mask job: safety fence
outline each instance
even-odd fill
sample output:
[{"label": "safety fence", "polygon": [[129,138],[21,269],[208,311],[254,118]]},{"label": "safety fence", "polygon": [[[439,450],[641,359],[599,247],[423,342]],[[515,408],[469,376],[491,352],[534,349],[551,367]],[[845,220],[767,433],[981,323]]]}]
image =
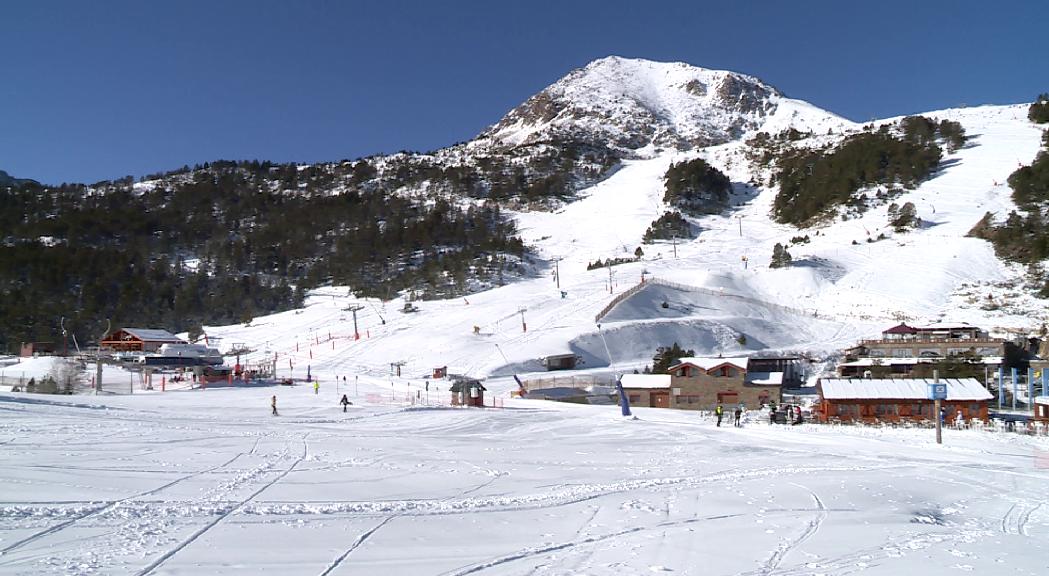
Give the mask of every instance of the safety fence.
[{"label": "safety fence", "polygon": [[554,388],[569,388],[586,389],[595,386],[607,386],[611,387],[615,385],[615,377],[611,374],[599,374],[597,375],[548,376],[541,376],[532,378],[528,377],[522,377],[521,380],[525,389],[529,391],[534,390]]}]

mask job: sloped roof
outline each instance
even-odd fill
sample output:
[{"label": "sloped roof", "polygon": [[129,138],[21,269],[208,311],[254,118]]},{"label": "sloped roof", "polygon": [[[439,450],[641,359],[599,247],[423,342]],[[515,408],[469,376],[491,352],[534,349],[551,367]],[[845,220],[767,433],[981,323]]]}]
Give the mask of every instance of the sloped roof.
[{"label": "sloped roof", "polygon": [[668,374],[626,374],[621,377],[621,383],[624,388],[642,389],[658,389],[671,387],[671,376]]},{"label": "sloped roof", "polygon": [[[898,378],[876,379],[842,378],[821,378],[818,383],[822,397],[834,400],[861,399],[924,400],[928,400],[928,386],[935,381],[930,378]],[[976,401],[989,400],[993,397],[975,378],[941,378],[939,382],[947,385],[947,401]]]},{"label": "sloped roof", "polygon": [[747,372],[746,382],[758,385],[766,385],[770,386],[777,385],[782,385],[784,373],[782,372]]},{"label": "sloped roof", "polygon": [[137,328],[123,328],[122,330],[143,341],[158,342],[185,343],[185,341],[177,336],[165,330],[159,329]]},{"label": "sloped roof", "polygon": [[684,364],[689,364],[700,368],[707,371],[715,367],[725,364],[730,364],[746,372],[748,364],[748,357],[709,358],[705,357],[685,357],[679,359],[678,363],[669,368],[673,369]]},{"label": "sloped roof", "polygon": [[905,324],[906,323],[903,323],[888,329],[882,332],[882,334],[913,334],[918,333],[916,329]]}]

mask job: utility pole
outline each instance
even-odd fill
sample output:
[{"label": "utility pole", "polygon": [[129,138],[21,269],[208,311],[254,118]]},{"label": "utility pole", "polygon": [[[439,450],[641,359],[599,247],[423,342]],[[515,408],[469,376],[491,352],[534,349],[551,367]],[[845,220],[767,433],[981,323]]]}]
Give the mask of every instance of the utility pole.
[{"label": "utility pole", "polygon": [[739,236],[742,237],[742,220],[743,216],[742,215],[738,215],[734,217],[736,217],[738,221],[739,225]]},{"label": "utility pole", "polygon": [[64,316],[60,320],[60,327],[63,338],[63,354],[62,352],[63,357],[68,357],[68,348],[67,344],[68,342],[66,329],[64,327]]},{"label": "utility pole", "polygon": [[608,267],[609,275],[609,293],[613,295],[613,271],[611,265]]},{"label": "utility pole", "polygon": [[942,444],[942,428],[941,405],[942,399],[946,398],[946,393],[945,389],[941,389],[939,382],[938,371],[934,369],[933,374],[934,383],[933,386],[935,427],[936,433],[936,440],[937,444]]},{"label": "utility pole", "polygon": [[354,339],[359,341],[359,335],[357,319],[357,312],[365,307],[361,305],[353,305],[346,308],[347,310],[352,312],[353,316],[354,326]]},{"label": "utility pole", "polygon": [[102,360],[101,343],[109,333],[111,327],[110,320],[107,318],[107,327],[105,332],[99,340],[96,355],[96,370],[95,389],[94,391],[96,395],[101,391],[103,370],[102,365]]},{"label": "utility pole", "polygon": [[672,239],[673,255],[675,259],[677,258],[676,243],[676,233],[672,233]]},{"label": "utility pole", "polygon": [[559,256],[554,258],[555,266],[555,280],[556,286],[558,290],[560,289],[559,278],[559,261],[563,258]]},{"label": "utility pole", "polygon": [[522,327],[522,331],[525,332],[527,331],[527,326],[525,321],[524,314],[526,312],[526,308],[522,307],[520,308],[519,308],[518,312],[521,316]]}]

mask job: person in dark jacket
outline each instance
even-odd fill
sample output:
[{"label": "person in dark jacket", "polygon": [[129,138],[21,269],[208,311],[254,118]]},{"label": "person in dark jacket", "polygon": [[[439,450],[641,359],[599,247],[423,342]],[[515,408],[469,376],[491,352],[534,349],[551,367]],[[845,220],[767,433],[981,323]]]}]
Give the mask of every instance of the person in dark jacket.
[{"label": "person in dark jacket", "polygon": [[346,412],[347,410],[347,406],[351,404],[352,404],[348,399],[347,395],[343,393],[340,403],[343,407],[343,411]]},{"label": "person in dark jacket", "polygon": [[737,407],[734,413],[734,427],[741,427],[741,421],[742,409],[741,407]]},{"label": "person in dark jacket", "polygon": [[278,415],[277,406],[277,398],[274,394],[271,399],[271,405],[272,413],[273,417]]}]

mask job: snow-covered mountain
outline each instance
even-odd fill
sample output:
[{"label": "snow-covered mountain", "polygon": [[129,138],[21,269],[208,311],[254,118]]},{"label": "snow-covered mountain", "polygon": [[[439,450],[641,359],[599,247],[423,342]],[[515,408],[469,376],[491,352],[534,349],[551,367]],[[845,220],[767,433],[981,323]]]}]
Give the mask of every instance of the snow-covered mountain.
[{"label": "snow-covered mountain", "polygon": [[[395,363],[403,363],[405,379],[391,378],[391,385],[426,375],[433,366],[480,376],[540,371],[542,356],[570,352],[581,356],[584,368],[628,370],[648,365],[656,348],[676,342],[699,355],[805,353],[832,361],[839,351],[900,321],[969,321],[1003,335],[1034,330],[1046,320],[1044,302],[1030,296],[1022,267],[1000,262],[989,243],[966,235],[987,211],[1002,215],[1014,208],[1005,180],[1018,164],[1032,161],[1039,148],[1040,129],[1026,119],[1026,106],[992,106],[929,112],[931,119],[959,122],[970,136],[968,145],[948,155],[936,175],[894,200],[913,203],[924,225],[904,234],[891,229],[885,204],[804,230],[774,222],[769,214],[777,189],[763,184],[769,167],[753,163],[748,137],[757,132],[776,133],[789,128],[812,134],[799,145],[833,144],[860,127],[804,102],[788,99],[753,77],[686,66],[611,57],[577,70],[527,101],[470,143],[437,153],[433,158],[466,157],[504,147],[519,150],[569,141],[612,147],[621,159],[613,170],[555,211],[515,211],[514,216],[543,273],[462,298],[416,302],[417,313],[399,313],[404,301],[356,300],[343,286],[316,291],[305,309],[257,319],[244,326],[208,327],[209,335],[254,346],[257,360],[278,358],[279,374],[301,374],[305,365],[329,378],[346,372],[384,377]],[[665,211],[663,176],[670,164],[700,156],[729,176],[735,185],[730,208],[724,213],[693,218],[696,239],[643,245],[640,239],[648,225]],[[786,269],[768,266],[775,243],[788,245],[795,263]],[[640,246],[642,258],[610,268],[588,269],[596,259],[630,259]],[[363,338],[355,341],[348,306],[364,306],[357,316]]]},{"label": "snow-covered mountain", "polygon": [[656,148],[684,150],[722,144],[760,130],[777,132],[788,127],[819,133],[855,126],[850,121],[802,102],[786,98],[774,88],[753,77],[733,72],[704,69],[682,63],[665,63],[609,56],[574,71],[530,98],[481,135],[476,142],[513,146],[555,141],[579,141],[610,146],[618,150],[654,153]]}]

